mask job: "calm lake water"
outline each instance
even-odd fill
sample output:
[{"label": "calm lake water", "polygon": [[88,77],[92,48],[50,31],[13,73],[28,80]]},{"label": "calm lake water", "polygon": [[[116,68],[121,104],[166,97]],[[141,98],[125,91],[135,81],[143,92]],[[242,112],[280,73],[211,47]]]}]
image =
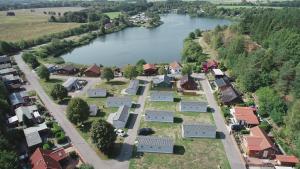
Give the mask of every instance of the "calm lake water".
[{"label": "calm lake water", "polygon": [[196,28],[200,28],[200,30],[207,30],[212,29],[218,25],[228,25],[232,22],[225,19],[203,18],[193,18],[186,15],[169,14],[160,17],[164,23],[156,28],[149,29],[141,27],[128,28],[119,32],[106,35],[98,38],[88,45],[80,47],[67,54],[62,56],[66,62],[71,62],[81,64],[101,64],[105,66],[121,66],[129,64],[135,64],[140,59],[144,59],[149,63],[167,63],[175,60],[180,61],[184,38],[186,38],[190,32],[195,30]]}]

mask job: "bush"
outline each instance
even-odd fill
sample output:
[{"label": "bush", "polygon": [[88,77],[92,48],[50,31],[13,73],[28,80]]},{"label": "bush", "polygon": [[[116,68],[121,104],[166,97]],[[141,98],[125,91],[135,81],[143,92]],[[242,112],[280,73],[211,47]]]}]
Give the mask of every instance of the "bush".
[{"label": "bush", "polygon": [[62,144],[67,142],[67,138],[63,132],[62,132],[58,135],[56,136],[59,136],[55,138],[57,138],[57,142],[58,144]]},{"label": "bush", "polygon": [[267,121],[262,121],[264,122],[260,122],[262,123],[258,126],[265,131],[267,133],[269,133],[271,131],[272,127]]},{"label": "bush", "polygon": [[79,156],[78,155],[76,151],[71,151],[69,154],[69,155],[72,159],[77,160]]},{"label": "bush", "polygon": [[241,130],[241,134],[249,134],[251,132],[248,130],[243,129],[245,130]]}]

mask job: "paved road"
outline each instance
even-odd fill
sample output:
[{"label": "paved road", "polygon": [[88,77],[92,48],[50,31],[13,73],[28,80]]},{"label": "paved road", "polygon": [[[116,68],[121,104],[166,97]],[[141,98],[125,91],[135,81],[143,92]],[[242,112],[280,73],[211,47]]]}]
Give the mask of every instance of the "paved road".
[{"label": "paved road", "polygon": [[132,128],[128,130],[128,137],[126,137],[124,141],[124,146],[123,144],[121,152],[117,159],[121,161],[127,160],[131,160],[130,159],[132,155],[133,146],[136,139],[138,128],[139,130],[140,123],[146,100],[148,91],[149,91],[150,83],[147,82],[145,85],[141,85],[143,86],[143,92],[141,96],[139,98],[137,103],[139,106],[139,107],[135,109],[134,116],[135,116],[134,121],[131,121],[132,124],[128,125],[133,127]]},{"label": "paved road", "polygon": [[66,133],[66,135],[70,137],[75,148],[78,150],[82,157],[85,162],[90,164],[94,166],[95,168],[96,169],[127,169],[128,167],[128,161],[121,162],[116,160],[101,160],[94,150],[90,147],[90,146],[81,136],[76,130],[66,117],[61,107],[53,102],[45,92],[39,83],[36,76],[22,59],[20,54],[15,56],[16,63],[26,76],[27,79],[38,94],[48,110],[49,110],[64,130]]},{"label": "paved road", "polygon": [[221,112],[220,108],[217,103],[215,99],[212,91],[208,81],[207,79],[204,79],[200,81],[200,82],[205,93],[209,106],[215,110],[213,114],[214,119],[217,127],[217,131],[222,132],[223,132],[225,138],[223,139],[222,140],[226,154],[232,169],[246,169],[244,160],[242,158],[241,154],[237,145],[232,136],[233,135],[230,135],[223,118]]}]

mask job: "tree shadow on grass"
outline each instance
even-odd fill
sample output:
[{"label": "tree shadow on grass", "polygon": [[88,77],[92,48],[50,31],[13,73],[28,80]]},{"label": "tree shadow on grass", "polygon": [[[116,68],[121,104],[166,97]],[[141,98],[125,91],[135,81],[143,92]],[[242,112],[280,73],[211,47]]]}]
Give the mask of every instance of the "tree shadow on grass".
[{"label": "tree shadow on grass", "polygon": [[97,115],[97,117],[105,117],[105,115],[106,113],[100,110],[98,110]]},{"label": "tree shadow on grass", "polygon": [[185,150],[184,146],[178,145],[174,145],[174,149],[172,150],[174,150],[174,154],[179,155],[184,155],[185,151]]},{"label": "tree shadow on grass", "polygon": [[86,133],[90,131],[92,125],[92,121],[87,121],[83,123],[79,128],[82,132]]},{"label": "tree shadow on grass", "polygon": [[216,134],[216,139],[225,139],[225,137],[226,137],[224,133],[222,132],[217,131]]},{"label": "tree shadow on grass", "polygon": [[127,123],[125,127],[125,128],[132,129],[133,129],[133,127],[136,121],[138,115],[136,114],[132,114],[132,112],[129,116]]},{"label": "tree shadow on grass", "polygon": [[181,98],[174,98],[174,102],[180,102],[181,100]]},{"label": "tree shadow on grass", "polygon": [[63,105],[68,105],[68,104],[71,99],[71,98],[69,95],[68,97],[63,99],[63,100],[58,101],[58,104]]},{"label": "tree shadow on grass", "polygon": [[180,117],[174,117],[174,123],[182,123],[183,121],[184,120]]},{"label": "tree shadow on grass", "polygon": [[123,81],[109,81],[104,83],[107,83],[105,84],[114,85],[124,85],[127,83]]},{"label": "tree shadow on grass", "polygon": [[143,95],[143,94],[145,90],[145,86],[139,86],[138,90],[137,91],[137,95],[139,96]]}]

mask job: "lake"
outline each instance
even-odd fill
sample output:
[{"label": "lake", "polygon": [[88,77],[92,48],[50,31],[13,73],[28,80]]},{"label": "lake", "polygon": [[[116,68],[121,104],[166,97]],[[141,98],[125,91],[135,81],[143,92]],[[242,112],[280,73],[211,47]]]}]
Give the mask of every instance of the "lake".
[{"label": "lake", "polygon": [[140,59],[144,59],[149,63],[168,63],[175,60],[180,61],[181,57],[181,51],[183,47],[183,40],[187,37],[189,33],[197,28],[201,30],[209,30],[214,28],[218,25],[229,25],[232,21],[225,19],[221,19],[197,17],[191,17],[187,15],[170,14],[166,15],[162,15],[161,19],[164,23],[158,27],[149,29],[142,27],[127,28],[122,31],[102,36],[96,39],[90,44],[74,49],[73,51],[62,56],[65,61],[81,64],[101,64],[105,66],[123,66],[129,64],[135,64]]}]

